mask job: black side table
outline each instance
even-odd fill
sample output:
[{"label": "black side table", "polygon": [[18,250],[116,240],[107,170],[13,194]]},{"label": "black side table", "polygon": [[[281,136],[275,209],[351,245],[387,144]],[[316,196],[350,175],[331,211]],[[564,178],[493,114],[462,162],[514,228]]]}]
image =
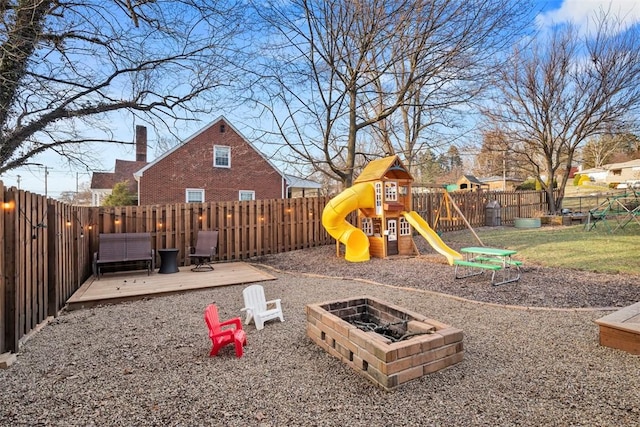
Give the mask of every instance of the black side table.
[{"label": "black side table", "polygon": [[177,256],[180,249],[172,248],[165,249],[157,249],[160,256],[161,264],[160,268],[158,273],[163,274],[177,273],[179,271],[177,263]]}]

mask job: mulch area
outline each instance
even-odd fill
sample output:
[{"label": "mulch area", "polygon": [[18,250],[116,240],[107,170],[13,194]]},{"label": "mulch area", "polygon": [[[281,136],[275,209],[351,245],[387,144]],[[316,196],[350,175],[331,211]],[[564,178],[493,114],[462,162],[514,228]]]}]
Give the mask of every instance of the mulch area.
[{"label": "mulch area", "polygon": [[[413,257],[390,257],[386,259],[372,258],[369,262],[351,263],[336,255],[336,246],[330,245],[255,258],[251,261],[283,271],[335,277],[363,279],[390,285],[422,289],[487,303],[536,307],[589,309],[598,308],[625,307],[640,301],[640,280],[638,276],[623,274],[606,274],[559,268],[551,268],[524,263],[520,281],[498,286],[491,286],[489,274],[463,279],[454,279],[454,269],[422,239],[416,239],[416,244],[421,255]],[[454,241],[451,248],[459,250]]]}]

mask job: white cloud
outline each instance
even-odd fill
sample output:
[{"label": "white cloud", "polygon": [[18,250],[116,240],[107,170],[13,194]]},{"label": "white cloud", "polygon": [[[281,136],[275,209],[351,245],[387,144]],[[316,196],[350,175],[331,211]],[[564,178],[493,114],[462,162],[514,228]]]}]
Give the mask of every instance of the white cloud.
[{"label": "white cloud", "polygon": [[541,13],[537,18],[537,22],[541,28],[546,28],[556,24],[571,22],[580,27],[582,31],[586,30],[587,26],[593,24],[592,20],[597,12],[603,11],[608,12],[619,19],[624,29],[636,23],[640,22],[640,5],[637,0],[566,0],[561,3],[560,8]]}]

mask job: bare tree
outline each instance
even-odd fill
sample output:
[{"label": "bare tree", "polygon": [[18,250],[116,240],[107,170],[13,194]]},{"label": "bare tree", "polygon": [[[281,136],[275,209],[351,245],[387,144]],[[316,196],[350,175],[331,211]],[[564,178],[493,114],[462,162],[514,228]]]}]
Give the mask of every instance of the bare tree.
[{"label": "bare tree", "polygon": [[215,94],[212,89],[228,86],[234,81],[234,62],[240,61],[239,42],[233,38],[241,29],[240,8],[232,2],[211,2],[204,0],[155,1],[93,0],[78,2],[71,0],[6,0],[0,7],[2,18],[0,40],[0,173],[29,164],[33,157],[46,151],[53,151],[73,162],[88,164],[92,159],[87,145],[96,142],[132,143],[113,139],[112,112],[127,111],[155,125],[164,123],[169,130],[177,120],[190,119],[215,107]]},{"label": "bare tree", "polygon": [[499,131],[500,130],[486,130],[482,132],[482,143],[480,151],[476,154],[474,172],[480,176],[489,176],[518,177],[523,175],[521,164],[523,163],[519,156],[514,153],[510,150],[510,145],[506,135]]},{"label": "bare tree", "polygon": [[78,191],[63,191],[57,199],[62,202],[69,204],[80,206],[91,206],[92,199],[92,195],[89,183],[83,183],[78,189]]},{"label": "bare tree", "polygon": [[587,141],[582,151],[583,166],[586,168],[589,167],[594,167],[599,168],[610,161],[613,155],[622,150],[625,141],[622,135],[599,135],[598,137],[592,138]]},{"label": "bare tree", "polygon": [[[595,30],[581,36],[572,25],[556,26],[547,37],[537,38],[531,47],[515,50],[509,63],[496,77],[496,91],[492,106],[485,111],[490,123],[506,135],[512,151],[527,159],[529,173],[541,183],[548,196],[552,213],[561,209],[565,190],[577,149],[590,138],[606,132],[626,132],[633,124],[640,102],[640,37],[638,26],[624,29],[606,13],[602,11],[595,20]],[[556,181],[559,192],[556,198],[553,188]]]},{"label": "bare tree", "polygon": [[[258,69],[263,96],[255,98],[276,121],[272,135],[285,139],[289,161],[297,159],[350,187],[357,167],[371,158],[399,151],[413,164],[417,152],[428,145],[419,139],[419,132],[428,125],[446,124],[437,110],[462,104],[475,94],[483,69],[493,54],[509,42],[514,23],[521,22],[527,8],[505,0],[393,0],[353,1],[331,0],[293,0],[289,2],[269,2],[267,7],[261,2],[255,12],[274,30],[263,51],[272,54]],[[402,108],[404,114],[402,147],[392,133],[398,130],[391,118]],[[377,144],[372,143],[373,132],[363,132],[376,125],[380,136]]]},{"label": "bare tree", "polygon": [[628,160],[630,156],[633,156],[636,150],[635,145],[639,139],[634,134],[618,134],[614,135],[608,134],[604,134],[597,137],[589,139],[582,150],[582,155],[583,165],[585,168],[594,167],[598,168],[619,158],[623,158],[620,161]]}]

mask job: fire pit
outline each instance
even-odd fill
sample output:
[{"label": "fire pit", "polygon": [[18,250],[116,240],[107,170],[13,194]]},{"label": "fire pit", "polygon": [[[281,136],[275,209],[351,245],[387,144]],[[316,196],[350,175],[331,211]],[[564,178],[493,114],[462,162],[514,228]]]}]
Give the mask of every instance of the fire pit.
[{"label": "fire pit", "polygon": [[391,304],[369,297],[360,297],[351,299],[313,304],[305,306],[307,321],[307,335],[318,345],[385,390],[392,390],[407,382],[448,367],[463,360],[463,334],[461,330]]}]

